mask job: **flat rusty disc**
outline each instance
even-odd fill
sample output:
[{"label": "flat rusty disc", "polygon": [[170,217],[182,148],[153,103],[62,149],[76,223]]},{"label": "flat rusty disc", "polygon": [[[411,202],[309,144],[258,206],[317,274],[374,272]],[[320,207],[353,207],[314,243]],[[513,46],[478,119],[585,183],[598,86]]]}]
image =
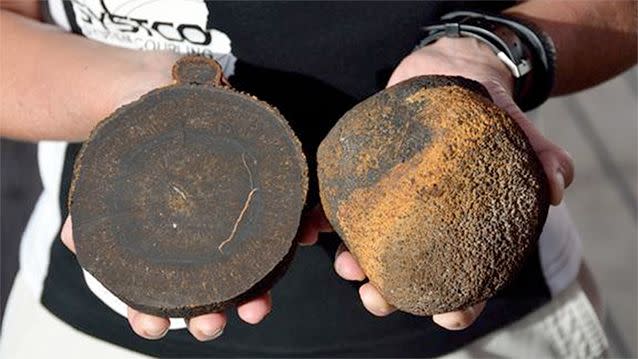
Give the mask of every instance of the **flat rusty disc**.
[{"label": "flat rusty disc", "polygon": [[548,209],[548,189],[544,171],[531,145],[515,121],[491,102],[486,90],[478,83],[460,77],[422,76],[400,83],[377,94],[359,104],[343,116],[322,143],[318,152],[320,195],[326,215],[372,282],[389,302],[404,311],[420,315],[431,315],[465,308],[492,296],[515,276],[540,234]]},{"label": "flat rusty disc", "polygon": [[294,241],[307,191],[307,167],[299,142],[283,117],[273,108],[262,102],[224,86],[219,65],[211,60],[198,57],[186,57],[177,62],[173,71],[176,84],[152,91],[136,101],[119,109],[96,127],[77,158],[70,202],[74,238],[80,264],[106,287],[130,306],[151,314],[178,317],[223,310],[226,306],[266,291],[283,272],[294,251]]}]

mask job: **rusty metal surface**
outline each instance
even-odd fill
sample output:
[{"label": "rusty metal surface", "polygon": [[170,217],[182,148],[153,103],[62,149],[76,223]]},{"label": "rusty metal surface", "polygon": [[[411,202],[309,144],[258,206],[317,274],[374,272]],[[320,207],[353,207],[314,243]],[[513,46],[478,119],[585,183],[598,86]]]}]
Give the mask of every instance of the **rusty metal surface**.
[{"label": "rusty metal surface", "polygon": [[300,144],[286,122],[276,110],[248,95],[236,92],[224,85],[220,68],[214,61],[188,56],[178,62],[172,72],[177,84],[150,92],[135,102],[121,108],[95,128],[78,157],[70,199],[74,235],[80,264],[128,305],[148,313],[169,316],[190,316],[218,310],[268,289],[283,272],[294,251],[294,240],[307,191],[307,168]]},{"label": "rusty metal surface", "polygon": [[492,104],[487,93],[478,83],[458,77],[426,76],[413,79],[383,91],[361,103],[344,115],[323,142],[318,151],[320,193],[326,214],[373,284],[380,289],[386,299],[400,309],[414,314],[429,315],[463,308],[490,297],[516,274],[528,251],[537,241],[548,211],[548,188],[542,167],[525,135],[509,116]]}]

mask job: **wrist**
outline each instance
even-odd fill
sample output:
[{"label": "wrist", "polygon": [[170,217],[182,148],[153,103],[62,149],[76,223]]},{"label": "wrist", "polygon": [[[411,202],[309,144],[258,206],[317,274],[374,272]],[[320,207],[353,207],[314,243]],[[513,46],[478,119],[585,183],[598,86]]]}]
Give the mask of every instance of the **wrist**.
[{"label": "wrist", "polygon": [[417,46],[425,46],[443,37],[467,37],[477,39],[486,44],[510,70],[514,78],[514,85],[512,97],[518,106],[525,111],[533,109],[541,105],[548,97],[553,89],[554,81],[555,49],[552,39],[540,28],[530,21],[502,14],[493,14],[468,10],[451,12],[442,16],[440,22],[429,25],[423,28],[429,33]]},{"label": "wrist", "polygon": [[443,73],[449,75],[457,75],[472,79],[485,84],[490,83],[495,83],[503,87],[510,96],[513,96],[514,78],[511,72],[487,45],[476,39],[467,37],[465,38],[452,38],[444,37],[418,51],[433,52],[439,53],[444,64],[439,64],[449,73]]},{"label": "wrist", "polygon": [[179,56],[168,52],[144,52],[133,50],[109,47],[99,47],[89,57],[80,59],[69,67],[84,70],[78,71],[76,81],[80,84],[71,95],[64,99],[68,102],[55,104],[60,108],[66,109],[61,118],[69,120],[70,125],[62,131],[64,135],[63,139],[70,141],[82,141],[86,140],[95,126],[121,106],[133,102],[146,93],[156,88],[172,84],[171,69],[173,64]]},{"label": "wrist", "polygon": [[154,89],[172,84],[173,80],[171,74],[172,67],[181,55],[166,51],[154,51],[150,52],[136,52],[132,62],[128,57],[121,73],[121,83],[114,82],[114,95],[110,107],[111,112],[120,107],[136,100],[143,95]]}]

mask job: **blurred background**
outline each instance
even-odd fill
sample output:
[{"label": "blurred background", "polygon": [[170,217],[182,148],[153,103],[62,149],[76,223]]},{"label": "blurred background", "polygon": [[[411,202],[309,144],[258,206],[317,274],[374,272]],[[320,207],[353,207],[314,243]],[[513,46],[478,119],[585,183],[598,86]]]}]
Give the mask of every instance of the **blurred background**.
[{"label": "blurred background", "polygon": [[638,235],[637,231],[638,181],[638,69],[634,67],[622,75],[594,88],[571,96],[552,99],[538,110],[538,124],[545,135],[571,153],[574,159],[576,172],[575,180],[567,192],[566,203],[583,239],[585,256],[604,298],[607,312],[605,328],[611,343],[611,357],[636,357],[638,353],[638,293]]},{"label": "blurred background", "polygon": [[[605,299],[607,315],[604,325],[611,344],[610,357],[635,357],[638,353],[638,235],[637,231],[638,155],[638,69],[634,67],[622,75],[595,88],[570,96],[550,100],[533,115],[542,131],[551,139],[568,150],[574,158],[576,166],[575,180],[567,192],[566,202],[583,239],[585,256]],[[41,188],[37,167],[35,145],[16,142],[2,139],[0,145],[0,181],[1,189],[0,212],[0,297],[2,314],[18,265],[18,250],[20,238]]]}]

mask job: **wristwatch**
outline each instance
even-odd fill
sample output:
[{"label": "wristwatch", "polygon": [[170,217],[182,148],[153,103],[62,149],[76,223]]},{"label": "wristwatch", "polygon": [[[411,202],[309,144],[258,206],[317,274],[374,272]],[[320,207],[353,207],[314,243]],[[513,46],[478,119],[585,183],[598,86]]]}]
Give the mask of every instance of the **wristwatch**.
[{"label": "wristwatch", "polygon": [[488,46],[510,71],[514,79],[514,100],[523,111],[528,111],[539,106],[549,97],[554,83],[555,49],[551,38],[537,27],[531,23],[522,19],[502,15],[498,15],[469,11],[455,11],[442,16],[440,22],[423,28],[427,32],[427,36],[417,45],[416,50],[424,47],[443,37],[470,37],[475,38]]}]

